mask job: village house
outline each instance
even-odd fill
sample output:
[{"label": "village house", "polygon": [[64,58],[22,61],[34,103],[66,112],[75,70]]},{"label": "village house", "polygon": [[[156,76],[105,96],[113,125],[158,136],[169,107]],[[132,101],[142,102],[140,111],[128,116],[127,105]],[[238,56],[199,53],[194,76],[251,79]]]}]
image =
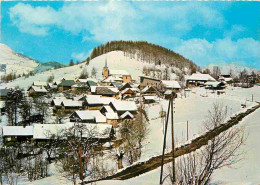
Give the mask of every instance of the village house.
[{"label": "village house", "polygon": [[136,102],[130,101],[121,101],[117,100],[117,101],[110,102],[110,104],[109,104],[113,111],[117,113],[119,117],[124,114],[124,113],[128,111],[129,112],[134,115],[137,114],[137,107],[135,103]]},{"label": "village house", "polygon": [[62,104],[61,104],[63,100],[67,100],[66,99],[65,97],[56,97],[51,101],[51,105],[53,108],[53,114],[58,113],[56,112],[62,108]]},{"label": "village house", "polygon": [[136,97],[136,93],[138,92],[135,91],[131,89],[133,88],[128,88],[124,89],[124,90],[120,92],[122,100],[123,99],[124,99]]},{"label": "village house", "polygon": [[83,103],[84,109],[93,110],[99,110],[105,105],[109,105],[111,101],[112,102],[117,100],[116,99],[112,97],[103,97],[100,95],[88,95],[83,97],[79,100],[83,100]]},{"label": "village house", "polygon": [[34,81],[32,85],[32,86],[45,87],[46,88],[48,84],[47,83],[47,82],[38,81]]},{"label": "village house", "polygon": [[75,122],[90,123],[105,124],[107,123],[106,116],[105,116],[98,110],[82,110],[80,111],[74,111],[69,117],[71,122]]},{"label": "village house", "polygon": [[75,83],[75,84],[71,86],[72,93],[73,92],[77,92],[82,93],[88,91],[89,91],[90,88],[87,83]]},{"label": "village house", "polygon": [[48,92],[45,88],[44,86],[32,86],[27,90],[28,92],[28,96],[39,96],[46,95]]},{"label": "village house", "polygon": [[0,89],[0,101],[6,100],[7,96],[7,95],[10,90],[5,88],[6,89]]},{"label": "village house", "polygon": [[120,121],[121,119],[122,124],[132,124],[133,122],[134,117],[133,114],[132,114],[128,111],[125,112],[125,113],[120,116]]},{"label": "village house", "polygon": [[143,96],[143,100],[145,104],[156,103],[154,102],[158,101],[158,96]]},{"label": "village house", "polygon": [[145,88],[141,90],[141,92],[143,95],[150,96],[154,96],[159,94],[158,89],[157,91],[156,87],[152,86],[146,86]]},{"label": "village house", "polygon": [[233,81],[233,79],[230,74],[221,74],[218,79],[220,80],[218,81],[225,82],[228,84],[231,84]]},{"label": "village house", "polygon": [[100,95],[106,97],[112,97],[118,99],[119,97],[119,90],[116,88],[108,86],[92,86],[91,89],[91,94],[96,95]]},{"label": "village house", "polygon": [[160,82],[160,80],[153,78],[152,78],[145,76],[140,76],[140,88],[141,90],[148,86],[151,86],[157,88]]},{"label": "village house", "polygon": [[73,80],[62,80],[61,83],[58,84],[58,88],[60,92],[61,91],[70,90],[75,83],[75,81]]},{"label": "village house", "polygon": [[107,123],[113,125],[114,128],[117,127],[118,121],[119,118],[117,113],[113,111],[113,109],[108,105],[104,105],[100,110],[101,114],[102,113],[105,117],[106,115]]},{"label": "village house", "polygon": [[205,83],[210,81],[211,82],[216,81],[213,77],[208,74],[195,73],[193,74],[187,78],[186,83],[188,88],[189,87],[193,87],[201,85],[204,85]]},{"label": "village house", "polygon": [[[42,142],[47,141],[51,139],[59,139],[63,140],[67,139],[67,133],[72,133],[76,135],[77,137],[90,138],[94,140],[98,140],[99,142],[103,142],[110,141],[112,138],[114,134],[114,129],[113,131],[112,125],[104,124],[92,124],[84,123],[68,122],[70,123],[62,124],[35,124],[33,130],[33,140],[37,142]],[[75,127],[76,125],[82,129],[79,131],[75,130]]]},{"label": "village house", "polygon": [[3,126],[2,133],[3,138],[4,142],[16,142],[14,141],[20,142],[29,140],[33,138],[33,126],[25,126],[27,127],[19,126]]},{"label": "village house", "polygon": [[63,100],[61,104],[62,108],[62,110],[64,110],[66,114],[70,113],[76,110],[82,109],[82,101],[76,101],[69,99],[65,99],[67,100]]},{"label": "village house", "polygon": [[226,87],[226,83],[224,82],[206,82],[205,84],[205,88],[208,89],[217,90],[221,90],[225,88]]},{"label": "village house", "polygon": [[167,91],[168,90],[174,91],[175,93],[179,92],[179,91],[181,88],[180,83],[179,85],[178,81],[170,80],[161,80],[161,82],[159,84],[158,89],[163,92]]}]

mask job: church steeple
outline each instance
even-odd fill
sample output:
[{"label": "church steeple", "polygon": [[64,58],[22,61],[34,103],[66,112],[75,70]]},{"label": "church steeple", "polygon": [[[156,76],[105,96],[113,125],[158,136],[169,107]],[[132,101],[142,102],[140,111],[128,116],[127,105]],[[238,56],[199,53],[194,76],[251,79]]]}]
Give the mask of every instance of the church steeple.
[{"label": "church steeple", "polygon": [[109,75],[109,70],[107,66],[107,57],[105,60],[105,66],[103,68],[103,73],[102,73],[104,78],[107,78]]},{"label": "church steeple", "polygon": [[105,60],[105,67],[107,67],[107,57]]}]

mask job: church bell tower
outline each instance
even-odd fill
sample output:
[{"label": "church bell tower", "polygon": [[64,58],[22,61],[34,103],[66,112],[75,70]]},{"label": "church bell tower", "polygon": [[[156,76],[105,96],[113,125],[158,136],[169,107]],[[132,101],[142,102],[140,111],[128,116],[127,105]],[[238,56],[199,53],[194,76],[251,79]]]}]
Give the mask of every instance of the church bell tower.
[{"label": "church bell tower", "polygon": [[105,66],[103,68],[103,73],[102,71],[103,78],[107,78],[109,75],[109,70],[107,66],[107,58],[105,61]]}]

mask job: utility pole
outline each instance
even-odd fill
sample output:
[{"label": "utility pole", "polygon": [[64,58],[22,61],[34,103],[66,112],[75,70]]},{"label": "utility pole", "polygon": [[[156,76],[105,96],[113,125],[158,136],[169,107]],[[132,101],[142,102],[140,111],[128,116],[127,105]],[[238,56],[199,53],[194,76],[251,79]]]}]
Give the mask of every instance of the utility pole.
[{"label": "utility pole", "polygon": [[175,154],[174,149],[175,149],[174,142],[174,123],[173,119],[174,109],[173,103],[174,97],[175,94],[172,94],[171,97],[171,132],[172,136],[171,134],[172,138],[172,181],[174,185],[175,181],[175,161],[174,152]]},{"label": "utility pole", "polygon": [[[174,149],[174,130],[173,113],[174,113],[173,102],[174,99],[176,94],[173,91],[170,97],[168,107],[167,116],[165,124],[164,140],[163,143],[162,159],[161,166],[160,183],[160,185],[162,185],[164,180],[166,180],[162,178],[163,174],[164,157],[166,144],[167,129],[168,125],[169,115],[171,113],[171,128],[172,146],[172,179],[171,179],[173,184],[174,184],[176,179],[175,174],[175,166]],[[170,111],[171,108],[171,112]],[[167,177],[166,175],[165,179],[166,177]]]}]

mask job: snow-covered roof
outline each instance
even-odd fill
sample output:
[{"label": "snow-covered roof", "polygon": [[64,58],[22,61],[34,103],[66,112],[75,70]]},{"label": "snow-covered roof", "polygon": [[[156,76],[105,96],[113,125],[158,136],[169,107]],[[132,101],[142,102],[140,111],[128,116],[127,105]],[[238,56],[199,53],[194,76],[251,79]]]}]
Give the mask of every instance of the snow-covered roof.
[{"label": "snow-covered roof", "polygon": [[127,71],[123,70],[117,70],[109,69],[109,74],[112,75],[129,75],[129,73]]},{"label": "snow-covered roof", "polygon": [[224,82],[219,82],[215,81],[217,82],[206,82],[205,85],[208,86],[216,87],[221,84],[225,85],[224,84]]},{"label": "snow-covered roof", "polygon": [[153,100],[157,99],[157,96],[144,96],[142,97],[146,100]]},{"label": "snow-covered roof", "polygon": [[121,77],[117,76],[110,76],[106,78],[101,82],[106,83],[110,83],[118,81],[123,81],[123,79]]},{"label": "snow-covered roof", "polygon": [[34,81],[33,84],[33,86],[47,86],[47,82],[38,81]]},{"label": "snow-covered roof", "polygon": [[109,119],[118,119],[118,114],[113,111],[113,110],[110,106],[106,105],[101,108],[105,108],[107,112],[105,112],[106,118]]},{"label": "snow-covered roof", "polygon": [[81,107],[82,106],[82,102],[80,101],[76,101],[68,99],[62,101],[63,106],[68,107]]},{"label": "snow-covered roof", "polygon": [[79,116],[81,120],[91,120],[95,119],[97,123],[106,123],[106,117],[98,110],[84,110],[80,111],[76,111],[72,114],[76,113]]},{"label": "snow-covered roof", "polygon": [[47,93],[48,92],[45,88],[44,86],[32,86],[27,90],[30,90],[32,88],[35,92],[42,93]]},{"label": "snow-covered roof", "polygon": [[147,86],[143,89],[142,90],[141,92],[143,93],[153,90],[151,91],[155,91],[157,90],[153,87],[151,86]]},{"label": "snow-covered roof", "polygon": [[32,136],[33,134],[33,126],[25,126],[27,127],[19,126],[3,126],[3,136]]},{"label": "snow-covered roof", "polygon": [[169,80],[161,80],[162,83],[165,88],[180,89],[181,88],[179,83],[177,82],[179,81]]},{"label": "snow-covered roof", "polygon": [[49,139],[53,136],[64,138],[64,134],[66,130],[70,127],[72,126],[68,124],[34,124],[33,129],[33,138],[36,139]]},{"label": "snow-covered roof", "polygon": [[163,94],[167,95],[171,95],[172,93],[172,91],[170,90],[168,90]]},{"label": "snow-covered roof", "polygon": [[122,94],[124,94],[129,90],[133,92],[132,88],[128,88],[124,89],[121,93]]},{"label": "snow-covered roof", "polygon": [[116,101],[116,99],[112,97],[103,97],[99,95],[88,95],[87,97],[86,95],[86,100],[88,104],[96,104],[107,105],[111,102]]},{"label": "snow-covered roof", "polygon": [[119,117],[122,119],[123,119],[128,116],[130,116],[133,120],[134,116],[128,111],[127,111]]},{"label": "snow-covered roof", "polygon": [[112,102],[111,102],[117,111],[137,111],[137,107],[135,103],[136,102],[130,101],[118,101],[120,100]]},{"label": "snow-covered roof", "polygon": [[[34,127],[34,131],[33,138],[36,139],[50,139],[52,135],[53,136],[59,136],[64,139],[65,137],[66,139],[65,133],[69,132],[74,133],[74,129],[76,125],[82,128],[83,134],[82,132],[82,137],[89,138],[87,137],[100,138],[109,138],[112,130],[112,125],[106,124],[98,124],[78,123],[74,123],[68,122],[70,123],[62,124],[35,124]],[[77,133],[75,134],[79,135],[81,134]]]},{"label": "snow-covered roof", "polygon": [[213,77],[208,74],[205,74],[196,73],[192,74],[191,76],[189,76],[187,80],[203,81],[216,81]]}]

